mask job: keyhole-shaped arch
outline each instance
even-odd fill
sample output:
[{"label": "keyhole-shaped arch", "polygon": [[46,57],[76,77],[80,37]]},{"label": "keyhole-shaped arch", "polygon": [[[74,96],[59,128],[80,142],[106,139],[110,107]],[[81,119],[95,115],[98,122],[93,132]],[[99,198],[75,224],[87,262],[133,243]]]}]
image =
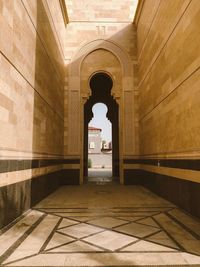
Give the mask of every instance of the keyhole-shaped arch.
[{"label": "keyhole-shaped arch", "polygon": [[87,170],[88,162],[88,122],[93,118],[93,113],[92,109],[95,104],[100,102],[106,105],[108,110],[106,110],[106,116],[112,124],[112,140],[113,146],[112,153],[113,151],[112,164],[112,172],[113,170],[112,176],[117,178],[119,181],[119,112],[119,108],[117,103],[111,94],[113,83],[111,76],[108,74],[100,71],[93,74],[90,79],[89,82],[92,94],[91,95],[84,105],[84,177],[88,177],[88,168]]}]

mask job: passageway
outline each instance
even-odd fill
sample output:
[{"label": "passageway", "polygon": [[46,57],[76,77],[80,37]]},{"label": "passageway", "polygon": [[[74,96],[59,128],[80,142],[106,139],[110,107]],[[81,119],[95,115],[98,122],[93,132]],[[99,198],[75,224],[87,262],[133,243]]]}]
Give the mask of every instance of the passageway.
[{"label": "passageway", "polygon": [[[51,267],[136,266],[183,266],[200,266],[200,83],[200,0],[28,0],[0,0],[0,262],[1,266]],[[102,180],[88,181],[88,123],[92,117],[92,107],[97,103],[103,103],[108,107],[107,117],[112,124],[112,179],[107,179],[106,171],[102,170]]]}]

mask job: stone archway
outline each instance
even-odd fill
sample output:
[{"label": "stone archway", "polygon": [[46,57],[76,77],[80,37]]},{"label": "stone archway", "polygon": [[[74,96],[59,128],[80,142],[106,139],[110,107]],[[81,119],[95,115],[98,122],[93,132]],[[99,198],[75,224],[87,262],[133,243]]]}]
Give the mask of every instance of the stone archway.
[{"label": "stone archway", "polygon": [[109,74],[113,81],[113,86],[111,91],[111,95],[118,105],[118,123],[120,131],[119,132],[119,159],[120,181],[123,185],[124,180],[123,159],[134,154],[136,150],[135,141],[136,126],[135,125],[135,112],[134,101],[135,97],[134,93],[133,68],[131,61],[127,55],[118,45],[106,40],[95,40],[81,48],[77,53],[69,67],[69,86],[68,97],[69,101],[68,106],[68,127],[67,144],[68,148],[67,155],[76,158],[80,158],[80,183],[83,183],[84,169],[84,138],[85,134],[84,129],[84,106],[91,94],[91,90],[89,85],[90,77],[95,73],[100,72],[104,72]]},{"label": "stone archway", "polygon": [[[86,56],[82,62],[80,70],[80,90],[81,96],[83,100],[83,104],[81,108],[83,121],[82,124],[83,138],[82,145],[83,149],[82,153],[83,171],[82,176],[86,175],[86,159],[87,159],[85,143],[88,135],[85,121],[88,121],[92,114],[91,111],[92,106],[97,102],[102,102],[106,104],[109,110],[107,115],[112,123],[112,126],[117,129],[112,132],[118,132],[112,137],[115,144],[113,162],[113,175],[118,177],[122,177],[122,175],[120,176],[119,166],[123,166],[119,164],[121,158],[122,161],[122,136],[119,136],[119,126],[122,121],[122,118],[120,119],[121,101],[122,87],[122,70],[121,63],[115,55],[109,51],[104,49],[98,49],[93,51]],[[104,73],[103,74],[108,77],[112,80],[112,86],[108,94],[97,94],[103,88],[99,88],[94,94],[90,86],[91,79],[100,73]]]},{"label": "stone archway", "polygon": [[119,107],[115,99],[111,96],[111,92],[113,85],[112,79],[108,73],[102,72],[97,72],[92,75],[89,82],[91,90],[91,95],[84,105],[84,167],[83,165],[84,173],[84,177],[88,177],[88,122],[93,118],[92,108],[96,103],[100,102],[105,104],[108,108],[107,117],[110,121],[112,125],[112,176],[115,180],[119,180],[120,173],[119,170],[119,112]]}]

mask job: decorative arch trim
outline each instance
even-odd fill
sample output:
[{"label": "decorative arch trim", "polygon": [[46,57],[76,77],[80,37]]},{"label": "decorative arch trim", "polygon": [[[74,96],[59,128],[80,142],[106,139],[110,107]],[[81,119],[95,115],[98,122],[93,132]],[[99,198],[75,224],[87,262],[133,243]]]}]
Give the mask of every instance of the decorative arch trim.
[{"label": "decorative arch trim", "polygon": [[124,76],[132,76],[132,66],[131,61],[129,56],[121,47],[110,41],[102,39],[98,39],[88,43],[81,48],[79,50],[75,55],[70,65],[70,75],[77,76],[81,75],[80,74],[81,65],[84,59],[91,53],[97,50],[102,49],[106,50],[112,53],[119,61],[122,67],[122,71]]}]

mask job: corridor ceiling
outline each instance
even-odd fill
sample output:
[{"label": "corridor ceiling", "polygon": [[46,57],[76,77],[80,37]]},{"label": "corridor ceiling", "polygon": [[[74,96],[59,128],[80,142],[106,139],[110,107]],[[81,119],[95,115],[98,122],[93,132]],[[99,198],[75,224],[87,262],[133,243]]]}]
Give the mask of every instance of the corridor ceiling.
[{"label": "corridor ceiling", "polygon": [[132,22],[134,18],[135,13],[138,1],[139,0],[98,0],[100,1],[94,0],[65,0],[69,19],[69,22]]}]

